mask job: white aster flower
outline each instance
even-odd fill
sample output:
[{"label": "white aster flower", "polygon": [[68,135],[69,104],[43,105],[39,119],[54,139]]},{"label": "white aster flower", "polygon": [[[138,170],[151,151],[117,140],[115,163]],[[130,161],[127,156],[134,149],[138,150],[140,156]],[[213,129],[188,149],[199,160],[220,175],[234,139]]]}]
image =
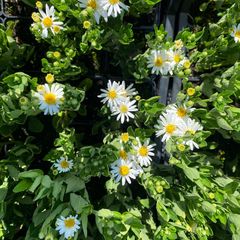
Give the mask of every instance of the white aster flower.
[{"label": "white aster flower", "polygon": [[187,135],[185,134],[189,134],[193,135],[198,131],[202,130],[203,128],[200,124],[200,123],[190,118],[187,118],[182,121],[179,121],[179,125],[178,126],[182,136]]},{"label": "white aster flower", "polygon": [[166,110],[166,112],[174,114],[178,117],[182,119],[186,118],[190,112],[194,111],[195,108],[187,107],[186,108],[185,104],[181,105],[173,104],[170,105],[169,104]]},{"label": "white aster flower", "polygon": [[60,235],[64,235],[65,239],[70,239],[68,238],[74,237],[75,232],[77,232],[80,227],[80,223],[78,219],[77,220],[77,215],[75,216],[69,215],[71,216],[64,218],[66,217],[61,216],[61,217],[57,219],[56,224],[57,225],[56,230],[60,232],[59,233]]},{"label": "white aster flower", "polygon": [[233,30],[231,34],[231,35],[234,39],[235,42],[237,42],[235,43],[240,42],[240,24],[233,26]]},{"label": "white aster flower", "polygon": [[103,10],[107,11],[107,15],[110,16],[117,17],[118,14],[121,14],[121,11],[124,10],[128,11],[128,8],[130,8],[119,0],[100,0],[100,3],[103,9]]},{"label": "white aster flower", "polygon": [[138,111],[138,110],[135,104],[136,102],[136,100],[131,101],[127,98],[122,101],[116,106],[111,110],[113,111],[112,115],[118,115],[117,117],[117,121],[120,120],[122,124],[123,124],[126,119],[127,123],[129,120],[129,118],[134,118],[134,114],[131,112],[135,112]]},{"label": "white aster flower", "polygon": [[163,135],[162,140],[162,142],[167,141],[173,136],[178,136],[180,135],[178,127],[179,122],[179,118],[177,118],[175,114],[169,113],[163,113],[158,121],[158,123],[159,124],[155,125],[156,130],[157,128],[156,135],[158,137],[162,135]]},{"label": "white aster flower", "polygon": [[59,32],[62,28],[63,22],[57,21],[58,20],[56,16],[55,18],[55,11],[54,6],[51,6],[51,9],[46,3],[45,9],[46,7],[46,12],[42,11],[44,10],[39,9],[40,14],[41,14],[40,18],[42,27],[43,28],[42,35],[43,38],[47,38],[48,36],[48,30],[50,29],[54,35]]},{"label": "white aster flower", "polygon": [[148,144],[150,143],[150,139],[146,139],[143,145],[139,139],[138,137],[137,139],[138,145],[137,146],[133,146],[136,152],[136,156],[138,163],[139,161],[140,166],[148,166],[152,160],[152,158],[150,157],[154,156],[154,152],[153,154],[155,144]]},{"label": "white aster flower", "polygon": [[118,159],[112,164],[111,165],[112,170],[111,171],[116,182],[119,182],[121,179],[122,185],[125,185],[126,181],[130,184],[131,182],[131,178],[134,179],[138,176],[139,172],[133,167],[133,162],[132,162],[128,160]]},{"label": "white aster flower", "polygon": [[79,0],[80,4],[80,7],[86,9],[84,8],[91,7],[93,10],[93,14],[95,19],[97,23],[98,25],[100,20],[101,15],[107,23],[108,18],[107,13],[101,6],[99,0]]},{"label": "white aster flower", "polygon": [[68,160],[68,159],[67,155],[66,157],[61,157],[61,158],[57,160],[57,162],[52,165],[55,167],[56,167],[59,173],[68,172],[72,169],[73,165],[73,161],[72,160]]},{"label": "white aster flower", "polygon": [[126,89],[125,85],[125,81],[122,81],[121,86],[122,86],[122,90],[120,94],[122,95],[120,96],[126,97],[130,97],[134,96],[138,93],[134,87],[133,88],[133,84],[130,84]]},{"label": "white aster flower", "polygon": [[109,79],[107,86],[107,89],[101,89],[102,93],[99,95],[97,96],[100,98],[104,98],[100,101],[103,103],[107,103],[108,106],[112,109],[113,107],[118,105],[118,104],[122,99],[121,93],[122,89],[122,86],[118,84],[118,83],[114,81],[112,83]]},{"label": "white aster flower", "polygon": [[39,100],[40,107],[39,107],[44,113],[46,115],[48,114],[53,115],[59,112],[59,108],[61,103],[62,103],[63,97],[64,94],[63,89],[59,84],[55,83],[50,86],[48,84],[42,85],[40,85],[40,86],[37,93],[35,93],[35,98],[36,96]]},{"label": "white aster flower", "polygon": [[184,119],[184,121],[179,122],[179,129],[181,136],[188,138],[184,142],[184,144],[188,145],[192,151],[194,148],[194,147],[198,149],[199,147],[197,143],[192,139],[190,138],[194,138],[195,133],[198,131],[202,130],[203,128],[199,123],[194,120],[190,118],[186,118],[188,119]]},{"label": "white aster flower", "polygon": [[183,57],[183,52],[180,50],[176,50],[170,49],[168,52],[168,56],[170,63],[172,69],[176,68],[174,67],[178,65]]},{"label": "white aster flower", "polygon": [[170,64],[168,55],[166,51],[167,50],[152,50],[151,53],[148,58],[148,68],[152,68],[151,73],[153,74],[157,74],[161,73],[163,75],[167,75],[171,68],[171,64]]}]

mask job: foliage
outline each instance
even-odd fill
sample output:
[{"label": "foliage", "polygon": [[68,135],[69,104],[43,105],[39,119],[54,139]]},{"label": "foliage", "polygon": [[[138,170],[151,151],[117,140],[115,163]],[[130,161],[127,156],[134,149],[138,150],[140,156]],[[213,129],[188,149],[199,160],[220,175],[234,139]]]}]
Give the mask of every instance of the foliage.
[{"label": "foliage", "polygon": [[[239,55],[240,41],[235,41],[231,35],[239,21],[240,4],[235,1],[205,1],[201,6],[192,28],[183,29],[174,40],[169,38],[163,26],[154,26],[154,31],[144,34],[136,29],[145,13],[151,16],[159,1],[133,1],[125,2],[129,9],[122,8],[117,17],[101,15],[98,25],[92,6],[84,8],[73,0],[51,0],[47,4],[55,9],[54,16],[61,30],[47,27],[47,36],[43,35],[45,25],[40,10],[45,11],[46,4],[38,2],[30,29],[36,40],[32,45],[18,42],[13,34],[14,24],[0,27],[0,107],[0,149],[1,153],[0,168],[0,239],[43,239],[49,240],[66,238],[56,228],[61,217],[76,216],[80,223],[80,229],[75,231],[71,239],[162,239],[166,240],[181,239],[240,239],[240,190],[239,173],[240,111],[239,107],[240,85],[240,74]],[[149,88],[155,85],[155,75],[172,75],[182,78],[182,91],[178,92],[176,105],[165,106],[159,102],[159,96],[154,96]],[[196,130],[189,129],[183,134],[170,136],[168,140],[160,141],[159,124],[174,107],[185,116],[197,126]],[[113,177],[119,159],[131,158],[135,159],[139,166],[134,166],[133,177],[125,185],[121,180],[127,173],[125,164],[117,173],[121,178]],[[119,121],[113,115],[122,102],[127,104],[132,103],[137,109],[129,120]],[[161,68],[163,55],[176,53],[179,49],[179,58],[173,65],[168,58],[165,68]],[[144,146],[150,146],[148,153],[154,149],[148,164],[139,164],[147,148],[139,149]],[[30,59],[36,62],[38,76],[24,70]],[[159,73],[154,72],[150,64],[152,56],[162,50],[157,63]],[[118,88],[121,101],[111,105],[109,101],[115,97],[108,92]],[[195,84],[189,80],[193,76],[200,76],[199,84]],[[41,57],[36,58],[37,49],[33,45],[40,46]],[[25,0],[26,4],[34,7],[35,1]],[[56,112],[50,113],[53,106]],[[62,92],[64,97],[57,98]]]}]

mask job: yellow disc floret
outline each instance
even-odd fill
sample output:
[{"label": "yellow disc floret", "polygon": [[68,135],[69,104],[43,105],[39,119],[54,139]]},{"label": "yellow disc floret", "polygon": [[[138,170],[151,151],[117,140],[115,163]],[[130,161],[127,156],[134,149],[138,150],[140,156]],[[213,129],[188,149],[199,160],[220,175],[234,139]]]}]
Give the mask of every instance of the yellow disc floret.
[{"label": "yellow disc floret", "polygon": [[193,96],[194,95],[196,90],[193,88],[188,88],[187,91],[188,96]]},{"label": "yellow disc floret", "polygon": [[141,146],[138,151],[139,155],[143,157],[148,156],[148,148],[145,146]]},{"label": "yellow disc floret", "polygon": [[53,23],[53,22],[52,18],[47,16],[48,17],[45,17],[42,21],[43,25],[47,28],[48,28],[52,27]]},{"label": "yellow disc floret", "polygon": [[87,5],[87,6],[93,8],[91,9],[96,9],[97,5],[96,0],[88,0]]},{"label": "yellow disc floret", "polygon": [[89,21],[84,21],[83,24],[83,28],[88,29],[91,27],[91,22]]},{"label": "yellow disc floret", "polygon": [[161,57],[157,57],[157,59],[156,57],[154,62],[155,66],[159,67],[162,66],[163,62],[163,59]]},{"label": "yellow disc floret", "polygon": [[165,127],[165,129],[166,133],[170,134],[174,134],[173,133],[176,129],[176,125],[172,124],[167,124]]},{"label": "yellow disc floret", "polygon": [[183,107],[179,107],[177,110],[177,116],[182,118],[186,116],[187,114],[187,110]]},{"label": "yellow disc floret", "polygon": [[128,142],[129,138],[129,134],[127,133],[122,133],[121,135],[121,139],[124,143]]},{"label": "yellow disc floret", "polygon": [[124,104],[122,104],[119,109],[120,109],[120,112],[123,113],[127,113],[128,111],[128,106]]},{"label": "yellow disc floret", "polygon": [[55,94],[50,92],[49,93],[45,93],[44,96],[44,100],[47,104],[52,105],[56,104],[57,100],[57,98]]},{"label": "yellow disc floret", "polygon": [[118,4],[119,2],[119,0],[109,0],[109,3],[112,5]]},{"label": "yellow disc floret", "polygon": [[75,219],[73,218],[68,218],[70,219],[65,219],[64,222],[65,227],[68,228],[73,228],[75,224]]},{"label": "yellow disc floret", "polygon": [[108,98],[113,100],[114,99],[117,97],[117,94],[115,90],[109,90],[107,94]]},{"label": "yellow disc floret", "polygon": [[127,165],[123,165],[119,167],[119,172],[121,176],[125,176],[129,174],[130,170],[128,166]]},{"label": "yellow disc floret", "polygon": [[64,160],[61,161],[60,164],[63,169],[70,167],[69,166],[69,165],[68,161],[64,159]]}]

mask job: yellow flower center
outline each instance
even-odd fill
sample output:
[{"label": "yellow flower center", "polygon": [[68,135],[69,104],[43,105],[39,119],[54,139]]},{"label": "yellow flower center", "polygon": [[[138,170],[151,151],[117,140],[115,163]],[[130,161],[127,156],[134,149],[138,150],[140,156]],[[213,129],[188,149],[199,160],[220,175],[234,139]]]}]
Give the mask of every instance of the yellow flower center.
[{"label": "yellow flower center", "polygon": [[189,69],[191,65],[190,61],[188,60],[186,60],[183,65],[185,67],[183,68]]},{"label": "yellow flower center", "polygon": [[69,167],[69,162],[66,160],[62,160],[60,163],[61,167],[64,169]]},{"label": "yellow flower center", "polygon": [[122,159],[126,160],[127,158],[127,154],[123,149],[119,151],[119,155]]},{"label": "yellow flower center", "polygon": [[176,129],[176,125],[172,124],[167,124],[165,127],[166,133],[170,134],[174,134],[173,133]]},{"label": "yellow flower center", "polygon": [[240,31],[237,30],[235,33],[235,37],[239,39],[240,41]]},{"label": "yellow flower center", "polygon": [[109,0],[109,2],[112,6],[113,5],[117,4],[121,1],[117,0]]},{"label": "yellow flower center", "polygon": [[116,98],[117,96],[117,94],[115,90],[109,90],[107,94],[108,98],[112,99],[112,100]]},{"label": "yellow flower center", "polygon": [[54,75],[51,74],[47,74],[45,78],[46,82],[50,84],[54,81]]},{"label": "yellow flower center", "polygon": [[187,89],[187,93],[189,96],[193,96],[195,93],[195,89],[193,88],[189,88]]},{"label": "yellow flower center", "polygon": [[159,67],[162,66],[163,62],[163,59],[161,57],[157,57],[156,59],[155,57],[155,63],[154,61],[155,66]]},{"label": "yellow flower center", "polygon": [[52,18],[48,17],[45,17],[42,21],[43,24],[46,28],[50,28],[53,24],[53,22]]},{"label": "yellow flower center", "polygon": [[174,55],[174,59],[175,63],[179,63],[181,59],[181,58],[179,54],[175,54],[177,55]]},{"label": "yellow flower center", "polygon": [[97,5],[96,0],[90,0],[87,2],[87,6],[93,8],[91,9],[96,9]]},{"label": "yellow flower center", "polygon": [[65,227],[68,228],[73,228],[75,224],[75,219],[74,218],[71,218],[64,220]]},{"label": "yellow flower center", "polygon": [[123,113],[127,113],[128,111],[128,107],[126,105],[122,104],[119,109],[120,109],[120,112]]},{"label": "yellow flower center", "polygon": [[148,150],[146,146],[141,146],[138,151],[140,156],[144,157],[147,156],[148,156]]},{"label": "yellow flower center", "polygon": [[124,165],[123,165],[119,167],[119,172],[121,176],[125,176],[129,174],[130,170],[128,166]]},{"label": "yellow flower center", "polygon": [[126,143],[127,141],[128,143],[129,138],[129,134],[127,133],[122,133],[121,136],[121,140]]},{"label": "yellow flower center", "polygon": [[181,117],[182,118],[186,116],[187,114],[187,110],[185,108],[181,107],[177,109],[177,113],[178,117]]},{"label": "yellow flower center", "polygon": [[59,26],[55,26],[54,25],[53,30],[55,33],[59,33],[61,29]]},{"label": "yellow flower center", "polygon": [[51,93],[48,93],[44,94],[44,99],[47,104],[51,105],[56,104],[57,98],[55,94],[50,92]]}]

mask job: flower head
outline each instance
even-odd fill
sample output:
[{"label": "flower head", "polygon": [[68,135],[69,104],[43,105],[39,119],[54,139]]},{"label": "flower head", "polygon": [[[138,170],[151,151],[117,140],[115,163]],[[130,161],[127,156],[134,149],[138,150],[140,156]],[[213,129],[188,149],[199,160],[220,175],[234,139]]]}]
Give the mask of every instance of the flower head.
[{"label": "flower head", "polygon": [[148,68],[152,68],[152,74],[157,74],[161,73],[163,75],[167,75],[169,71],[171,68],[171,64],[170,64],[168,55],[166,51],[164,50],[152,50],[151,53],[148,58]]},{"label": "flower head", "polygon": [[118,105],[118,103],[124,98],[121,96],[122,86],[118,84],[118,83],[114,81],[112,83],[109,79],[107,86],[107,89],[101,89],[102,93],[99,95],[97,96],[100,98],[104,98],[100,101],[103,103],[107,103],[107,105],[111,108]]},{"label": "flower head", "polygon": [[51,9],[46,3],[45,9],[46,7],[46,12],[45,12],[41,9],[39,9],[40,15],[41,15],[40,17],[42,28],[43,28],[42,35],[43,38],[47,38],[48,36],[48,30],[50,29],[51,31],[54,35],[59,32],[62,28],[63,23],[59,21],[56,20],[58,20],[56,16],[55,18],[55,11],[54,6],[51,6]]},{"label": "flower head", "polygon": [[126,181],[130,184],[131,182],[131,178],[133,179],[137,178],[136,177],[139,173],[135,168],[133,165],[133,162],[129,160],[118,159],[112,164],[111,165],[112,170],[111,171],[116,182],[119,182],[121,179],[122,185],[125,185]]},{"label": "flower head", "polygon": [[134,112],[138,111],[138,110],[135,104],[136,102],[136,100],[131,101],[127,98],[119,102],[119,104],[112,109],[113,111],[112,115],[118,115],[117,118],[117,120],[120,120],[122,124],[123,124],[126,119],[127,123],[129,120],[129,118],[134,118],[134,116],[132,112]]},{"label": "flower head", "polygon": [[173,69],[178,65],[183,57],[183,54],[181,50],[176,50],[170,49],[168,52],[169,62],[170,60],[171,68]]},{"label": "flower head", "polygon": [[133,87],[133,84],[130,84],[126,89],[125,82],[126,81],[122,81],[121,86],[122,86],[122,90],[120,94],[122,95],[120,96],[127,97],[131,97],[136,95],[137,93],[136,89]]},{"label": "flower head", "polygon": [[179,136],[179,132],[178,128],[179,118],[176,117],[176,115],[168,112],[167,113],[163,113],[158,121],[158,123],[159,124],[155,125],[156,130],[157,128],[156,135],[158,137],[162,135],[163,135],[162,140],[162,142],[167,141],[173,136]]},{"label": "flower head", "polygon": [[235,43],[240,42],[240,24],[233,26],[233,30],[231,34],[231,35],[234,39],[235,42],[237,42]]},{"label": "flower head", "polygon": [[51,114],[49,115],[53,115],[59,112],[60,104],[62,103],[61,99],[62,99],[64,94],[63,89],[59,84],[57,84],[55,83],[50,86],[48,84],[42,85],[39,86],[37,90],[39,91],[34,95],[39,99],[40,110],[44,111],[44,115]]},{"label": "flower head", "polygon": [[80,227],[80,223],[78,219],[77,220],[77,215],[75,216],[69,215],[71,216],[64,218],[66,217],[61,216],[61,217],[57,219],[56,224],[57,225],[56,230],[60,232],[59,233],[60,235],[64,235],[65,238],[68,239],[72,237],[74,237],[75,232],[77,232]]},{"label": "flower head", "polygon": [[57,160],[57,162],[52,165],[55,167],[56,167],[59,173],[68,172],[72,169],[73,165],[73,161],[72,160],[68,160],[68,157],[61,157],[61,158]]},{"label": "flower head", "polygon": [[169,113],[175,114],[178,117],[182,119],[188,117],[188,114],[193,111],[194,111],[194,108],[188,107],[186,107],[184,103],[183,105],[172,104],[171,106],[170,104],[166,110]]},{"label": "flower head", "polygon": [[100,2],[99,0],[79,0],[80,4],[80,7],[86,9],[88,7],[92,8],[94,17],[96,21],[96,22],[98,25],[100,21],[100,17],[103,17],[105,21],[109,20],[107,18],[107,12],[101,7]]},{"label": "flower head", "polygon": [[150,157],[154,156],[154,152],[153,154],[155,144],[149,144],[150,140],[151,139],[148,139],[142,144],[139,139],[138,137],[137,139],[138,145],[136,146],[134,146],[134,148],[136,152],[136,156],[138,163],[139,161],[140,166],[148,166],[152,160],[152,158]]},{"label": "flower head", "polygon": [[100,3],[103,9],[104,10],[106,11],[108,16],[118,17],[116,16],[119,14],[121,14],[121,11],[124,10],[128,11],[128,8],[130,8],[119,0],[100,0]]}]

